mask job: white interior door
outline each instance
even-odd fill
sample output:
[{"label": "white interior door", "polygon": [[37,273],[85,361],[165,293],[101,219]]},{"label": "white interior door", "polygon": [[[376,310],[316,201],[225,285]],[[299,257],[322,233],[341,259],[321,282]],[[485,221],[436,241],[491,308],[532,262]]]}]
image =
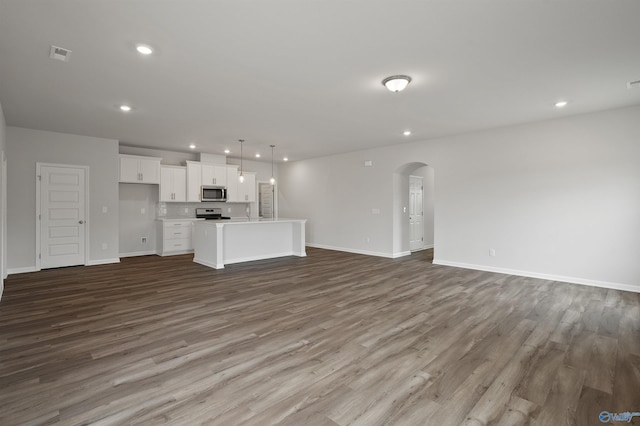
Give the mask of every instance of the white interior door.
[{"label": "white interior door", "polygon": [[79,265],[84,265],[86,261],[85,241],[86,225],[86,169],[81,167],[65,166],[40,165],[40,268],[49,268]]},{"label": "white interior door", "polygon": [[410,183],[409,188],[410,192],[409,197],[410,217],[409,215],[410,227],[410,251],[423,249],[424,245],[424,233],[423,218],[424,214],[423,209],[423,182],[422,177],[410,176]]}]

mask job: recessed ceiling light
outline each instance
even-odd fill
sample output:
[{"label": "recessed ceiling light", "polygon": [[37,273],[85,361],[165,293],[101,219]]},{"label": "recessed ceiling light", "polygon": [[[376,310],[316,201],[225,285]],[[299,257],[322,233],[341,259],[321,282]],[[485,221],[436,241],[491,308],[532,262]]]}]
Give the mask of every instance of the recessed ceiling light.
[{"label": "recessed ceiling light", "polygon": [[559,108],[561,108],[567,105],[568,102],[566,101],[560,101],[556,103],[555,102],[555,106]]},{"label": "recessed ceiling light", "polygon": [[126,105],[122,105],[119,107],[121,111],[126,112],[130,112],[132,108],[130,106]]},{"label": "recessed ceiling light", "polygon": [[283,161],[287,162],[289,160],[286,156],[285,158],[284,156]]},{"label": "recessed ceiling light", "polygon": [[411,135],[411,131],[409,130],[407,130],[403,132],[404,137],[405,136],[407,136]]},{"label": "recessed ceiling light", "polygon": [[225,149],[224,152],[225,154],[229,154],[230,152],[230,150],[229,149]]},{"label": "recessed ceiling light", "polygon": [[149,55],[153,53],[153,49],[150,46],[142,44],[138,44],[136,47],[136,49],[140,54],[145,55]]},{"label": "recessed ceiling light", "polygon": [[258,153],[256,153],[255,156],[256,158],[260,158],[261,155]]},{"label": "recessed ceiling light", "polygon": [[194,144],[190,144],[189,147],[191,149],[195,149],[196,147],[196,145]]}]

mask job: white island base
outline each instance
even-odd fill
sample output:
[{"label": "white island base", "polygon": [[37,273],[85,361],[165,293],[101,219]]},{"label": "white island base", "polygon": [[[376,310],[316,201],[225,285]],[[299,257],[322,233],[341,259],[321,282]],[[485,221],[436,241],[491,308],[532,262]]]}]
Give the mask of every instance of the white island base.
[{"label": "white island base", "polygon": [[202,221],[195,223],[194,234],[194,262],[217,269],[223,269],[225,264],[229,264],[294,255],[302,257],[306,256],[305,245],[305,226],[306,220],[294,219],[254,219],[241,221]]}]

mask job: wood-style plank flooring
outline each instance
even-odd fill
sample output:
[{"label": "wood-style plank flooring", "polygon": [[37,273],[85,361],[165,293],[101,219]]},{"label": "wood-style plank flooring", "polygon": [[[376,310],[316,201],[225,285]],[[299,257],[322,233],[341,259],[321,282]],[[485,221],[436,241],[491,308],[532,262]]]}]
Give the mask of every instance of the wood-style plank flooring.
[{"label": "wood-style plank flooring", "polygon": [[430,250],[394,260],[309,248],[307,258],[294,257],[232,265],[220,271],[192,263],[192,256],[124,258],[121,264],[67,268],[9,276],[0,306],[0,425],[52,424],[77,425],[167,424],[176,425],[464,425],[600,425],[599,412],[640,411],[640,309],[639,294],[432,265]]}]

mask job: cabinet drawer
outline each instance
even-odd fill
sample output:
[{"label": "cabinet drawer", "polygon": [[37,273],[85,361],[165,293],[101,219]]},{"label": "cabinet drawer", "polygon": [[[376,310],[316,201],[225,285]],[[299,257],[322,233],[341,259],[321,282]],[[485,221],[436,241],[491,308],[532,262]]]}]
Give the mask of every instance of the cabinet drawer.
[{"label": "cabinet drawer", "polygon": [[163,251],[174,251],[191,250],[193,249],[191,239],[189,238],[185,238],[181,239],[175,239],[167,240],[163,241]]},{"label": "cabinet drawer", "polygon": [[188,226],[183,226],[165,227],[163,235],[163,239],[176,239],[191,238],[192,229],[190,225]]},{"label": "cabinet drawer", "polygon": [[185,221],[180,220],[176,221],[166,221],[164,222],[164,226],[165,230],[168,229],[179,227],[190,227],[192,223],[192,221],[187,220]]}]

